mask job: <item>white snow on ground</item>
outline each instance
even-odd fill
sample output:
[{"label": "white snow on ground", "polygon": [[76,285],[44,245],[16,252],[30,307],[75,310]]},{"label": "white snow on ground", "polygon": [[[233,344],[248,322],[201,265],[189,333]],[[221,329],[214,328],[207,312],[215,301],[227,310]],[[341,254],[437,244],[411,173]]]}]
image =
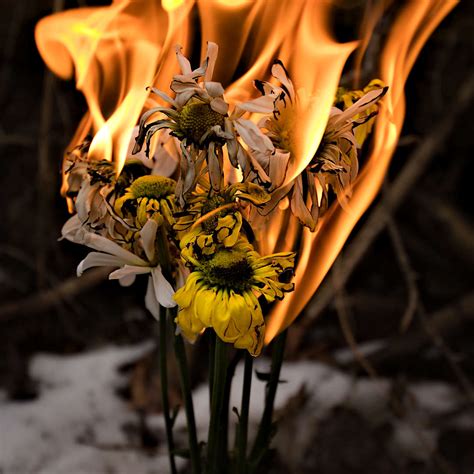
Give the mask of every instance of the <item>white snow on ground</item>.
[{"label": "white snow on ground", "polygon": [[[132,361],[152,348],[151,342],[131,347],[110,347],[80,355],[68,356],[36,355],[31,364],[31,374],[40,383],[40,397],[32,402],[9,402],[0,391],[0,473],[5,474],[130,474],[168,474],[168,461],[164,444],[154,456],[132,446],[122,427],[128,423],[137,423],[137,414],[116,395],[115,391],[126,379],[116,370],[123,364]],[[309,421],[316,422],[328,414],[331,409],[341,404],[352,407],[374,423],[386,415],[390,383],[386,380],[356,379],[323,364],[311,360],[284,364],[281,377],[286,383],[281,384],[277,392],[276,409],[283,408],[290,397],[296,394],[304,384],[309,397],[308,413]],[[442,383],[420,383],[409,386],[416,408],[416,415],[408,421],[396,420],[393,442],[396,449],[418,456],[429,451],[429,446],[435,442],[436,433],[428,423],[430,416],[446,413],[459,406],[460,396],[454,388]],[[207,386],[201,385],[193,394],[199,438],[206,439],[209,417],[209,395]],[[263,410],[265,383],[254,377],[252,383],[252,404],[250,412],[251,427],[255,428]],[[243,365],[238,365],[232,387],[231,406],[240,407]],[[175,424],[176,435],[185,434],[185,417],[182,409]],[[163,420],[160,416],[149,417],[149,425],[163,434]],[[258,371],[269,371],[269,360],[259,359],[254,363]],[[420,432],[428,449],[419,450]],[[230,420],[235,421],[236,416],[230,412]]]}]

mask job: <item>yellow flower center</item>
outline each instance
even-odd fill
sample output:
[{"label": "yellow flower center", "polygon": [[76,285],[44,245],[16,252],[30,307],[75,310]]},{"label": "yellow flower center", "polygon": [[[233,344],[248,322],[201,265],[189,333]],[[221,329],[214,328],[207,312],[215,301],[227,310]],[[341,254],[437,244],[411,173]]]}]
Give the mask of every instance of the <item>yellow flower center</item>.
[{"label": "yellow flower center", "polygon": [[193,98],[182,108],[179,114],[178,124],[181,131],[190,141],[199,146],[201,139],[206,132],[214,126],[219,125],[224,130],[224,116],[211,108],[209,104]]},{"label": "yellow flower center", "polygon": [[173,194],[175,190],[176,182],[172,179],[160,176],[145,175],[135,180],[130,187],[130,190],[136,199],[147,197],[145,198],[158,199],[165,198],[171,194]]},{"label": "yellow flower center", "polygon": [[275,145],[281,149],[288,152],[293,153],[294,141],[293,131],[296,125],[295,112],[290,104],[279,109],[280,114],[273,121],[274,131],[277,136]]},{"label": "yellow flower center", "polygon": [[201,271],[205,276],[210,286],[216,286],[231,289],[237,292],[246,290],[250,288],[253,275],[253,271],[245,253],[241,251],[229,249],[222,249],[215,253],[213,257],[201,265]]}]

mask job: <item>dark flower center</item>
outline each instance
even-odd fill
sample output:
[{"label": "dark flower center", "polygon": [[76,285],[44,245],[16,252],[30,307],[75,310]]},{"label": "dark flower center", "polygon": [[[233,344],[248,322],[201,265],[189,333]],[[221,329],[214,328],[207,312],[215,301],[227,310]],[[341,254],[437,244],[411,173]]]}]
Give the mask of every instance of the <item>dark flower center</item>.
[{"label": "dark flower center", "polygon": [[224,130],[224,116],[221,114],[213,110],[208,103],[205,103],[196,99],[192,99],[180,110],[178,122],[180,130],[186,138],[196,145],[201,145],[201,140],[204,134],[214,126],[218,125]]},{"label": "dark flower center", "polygon": [[251,286],[251,280],[253,276],[253,271],[245,253],[235,250],[221,249],[211,259],[202,264],[201,270],[204,274],[210,286],[216,286],[231,289],[237,292],[248,290]]}]

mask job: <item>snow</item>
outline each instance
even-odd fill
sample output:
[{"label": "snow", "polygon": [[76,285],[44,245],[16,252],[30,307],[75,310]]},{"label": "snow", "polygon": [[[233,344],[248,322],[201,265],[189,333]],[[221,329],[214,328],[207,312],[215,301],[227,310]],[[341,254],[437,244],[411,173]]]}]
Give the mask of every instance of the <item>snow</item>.
[{"label": "snow", "polygon": [[[71,473],[76,474],[126,474],[133,472],[148,474],[165,474],[169,471],[165,443],[161,443],[156,453],[147,453],[130,444],[130,439],[123,427],[137,422],[137,413],[116,395],[116,390],[127,380],[117,368],[150,351],[154,344],[148,342],[137,346],[121,347],[108,347],[83,354],[70,356],[38,355],[32,359],[30,369],[32,377],[38,381],[41,393],[38,399],[28,402],[12,402],[0,391],[0,473],[5,474],[24,474],[28,473],[57,474]],[[275,405],[276,410],[282,409],[304,385],[309,397],[306,408],[308,419],[313,424],[325,417],[337,406],[342,405],[353,408],[375,424],[390,415],[388,407],[391,384],[385,379],[354,378],[332,367],[313,361],[300,361],[283,364],[281,379],[287,381],[279,385]],[[413,457],[426,457],[436,440],[437,432],[429,423],[431,417],[448,413],[461,404],[461,396],[455,388],[443,383],[416,383],[408,386],[414,410],[402,419],[390,418],[394,428],[392,449]],[[193,395],[199,439],[206,439],[209,419],[209,395],[207,385],[203,384],[195,389]],[[265,384],[254,376],[252,382],[252,404],[250,410],[250,432],[255,432],[264,404]],[[240,408],[243,363],[237,367],[232,387],[230,407]],[[159,440],[164,438],[164,425],[160,414],[148,417],[149,426],[159,433]],[[186,422],[181,409],[175,424],[176,437],[184,439]],[[255,360],[255,368],[259,371],[268,371],[270,362],[264,358]],[[231,411],[230,419],[233,424],[236,420],[236,416]],[[463,418],[463,426],[473,422]],[[420,440],[426,445],[420,450]],[[234,430],[230,429],[230,443]],[[182,466],[183,460],[177,459]]]}]

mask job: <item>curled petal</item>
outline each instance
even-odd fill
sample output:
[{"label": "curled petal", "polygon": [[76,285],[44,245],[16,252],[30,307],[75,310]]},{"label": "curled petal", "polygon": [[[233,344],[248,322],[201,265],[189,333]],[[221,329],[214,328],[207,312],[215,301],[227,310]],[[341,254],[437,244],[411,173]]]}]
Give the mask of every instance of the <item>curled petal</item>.
[{"label": "curled petal", "polygon": [[227,113],[229,108],[229,104],[228,104],[220,97],[211,100],[210,105],[211,109],[225,116]]},{"label": "curled petal", "polygon": [[207,56],[208,62],[207,69],[204,76],[204,81],[207,82],[211,81],[213,75],[215,64],[217,59],[218,51],[218,46],[216,43],[212,42],[208,42],[207,45]]},{"label": "curled petal", "polygon": [[192,71],[191,66],[189,61],[182,53],[182,48],[180,45],[176,45],[176,54],[179,65],[183,75],[186,75],[191,74]]},{"label": "curled petal", "polygon": [[204,82],[204,86],[209,95],[210,96],[214,98],[221,97],[222,97],[224,93],[224,89],[221,83],[217,82],[209,81],[211,82]]}]

